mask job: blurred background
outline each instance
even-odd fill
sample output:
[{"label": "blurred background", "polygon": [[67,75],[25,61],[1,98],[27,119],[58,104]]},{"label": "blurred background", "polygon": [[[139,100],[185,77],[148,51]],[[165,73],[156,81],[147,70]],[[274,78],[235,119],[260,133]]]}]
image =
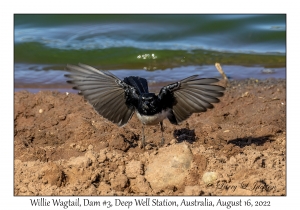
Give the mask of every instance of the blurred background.
[{"label": "blurred background", "polygon": [[266,15],[252,14],[242,15],[215,14],[205,15],[83,15],[44,15],[36,14],[32,15],[14,14],[14,91],[25,90],[35,92],[46,90],[70,91],[70,86],[66,84],[64,76],[66,64],[73,64],[84,63],[103,70],[109,70],[121,79],[127,76],[141,76],[149,80],[150,86],[160,85],[173,82],[195,74],[205,77],[221,77],[215,66],[216,62],[220,63],[224,71],[230,79],[239,79],[254,78],[258,79],[275,78],[286,78],[286,14]]}]

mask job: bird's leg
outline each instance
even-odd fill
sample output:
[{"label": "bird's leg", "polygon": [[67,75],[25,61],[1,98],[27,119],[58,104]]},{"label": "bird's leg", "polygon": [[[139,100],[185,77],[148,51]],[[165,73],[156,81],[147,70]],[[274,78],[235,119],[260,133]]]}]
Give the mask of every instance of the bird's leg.
[{"label": "bird's leg", "polygon": [[162,133],[161,137],[161,141],[160,146],[163,146],[164,144],[164,139],[163,134],[164,130],[163,125],[163,121],[160,122],[161,130],[161,135]]},{"label": "bird's leg", "polygon": [[141,147],[145,150],[145,141],[144,128],[144,123],[142,126],[142,143]]}]

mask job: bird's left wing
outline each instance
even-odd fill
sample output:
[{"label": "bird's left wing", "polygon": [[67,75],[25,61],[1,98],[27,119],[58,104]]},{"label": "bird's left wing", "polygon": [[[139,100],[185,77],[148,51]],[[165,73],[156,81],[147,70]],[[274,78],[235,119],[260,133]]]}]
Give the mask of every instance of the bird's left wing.
[{"label": "bird's left wing", "polygon": [[212,103],[216,103],[219,102],[218,96],[219,97],[223,96],[224,87],[218,85],[212,84],[220,80],[213,78],[199,78],[198,75],[195,75],[184,79],[180,81],[166,86],[161,89],[159,96],[163,102],[163,104],[167,104],[168,108],[172,108],[171,115],[167,118],[174,124],[180,123],[194,113],[205,112],[209,108],[213,108]]},{"label": "bird's left wing", "polygon": [[76,85],[72,88],[75,89],[80,90],[79,94],[83,95],[86,100],[90,103],[99,114],[111,121],[119,126],[122,126],[126,124],[132,116],[134,112],[134,107],[126,102],[126,93],[128,93],[130,86],[122,81],[117,77],[111,73],[107,71],[101,71],[87,65],[79,64],[78,66],[72,65],[67,65],[67,70],[71,73],[64,75],[71,79],[66,82]]}]

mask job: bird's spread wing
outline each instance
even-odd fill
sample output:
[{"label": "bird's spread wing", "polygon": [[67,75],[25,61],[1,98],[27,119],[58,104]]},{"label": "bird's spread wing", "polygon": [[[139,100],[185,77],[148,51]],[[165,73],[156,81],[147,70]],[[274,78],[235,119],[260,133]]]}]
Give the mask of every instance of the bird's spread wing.
[{"label": "bird's spread wing", "polygon": [[[179,123],[188,118],[192,113],[205,112],[209,108],[213,108],[212,103],[216,103],[219,102],[218,96],[219,97],[223,96],[224,87],[211,84],[219,81],[218,79],[212,78],[198,78],[198,74],[169,85],[162,88],[160,92],[161,98],[167,98],[172,101],[173,112],[174,116],[168,116],[169,120],[174,124]],[[172,97],[169,95],[172,94]],[[175,115],[176,121],[174,118]]]},{"label": "bird's spread wing", "polygon": [[86,100],[91,104],[99,114],[116,124],[120,126],[125,125],[132,116],[134,112],[134,107],[126,104],[125,89],[124,85],[128,85],[122,81],[111,73],[107,71],[101,71],[87,65],[79,64],[79,66],[71,65],[67,65],[67,70],[71,73],[64,76],[71,78],[67,82],[75,85],[74,89],[80,90],[79,94],[83,95]]}]

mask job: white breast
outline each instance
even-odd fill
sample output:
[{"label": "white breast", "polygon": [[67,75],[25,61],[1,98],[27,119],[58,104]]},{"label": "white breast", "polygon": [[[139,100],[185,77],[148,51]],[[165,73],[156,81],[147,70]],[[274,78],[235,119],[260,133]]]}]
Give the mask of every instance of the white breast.
[{"label": "white breast", "polygon": [[138,119],[144,124],[147,125],[155,125],[162,121],[168,116],[169,110],[163,110],[163,111],[157,114],[149,116],[147,115],[141,115],[137,112],[136,111]]}]

